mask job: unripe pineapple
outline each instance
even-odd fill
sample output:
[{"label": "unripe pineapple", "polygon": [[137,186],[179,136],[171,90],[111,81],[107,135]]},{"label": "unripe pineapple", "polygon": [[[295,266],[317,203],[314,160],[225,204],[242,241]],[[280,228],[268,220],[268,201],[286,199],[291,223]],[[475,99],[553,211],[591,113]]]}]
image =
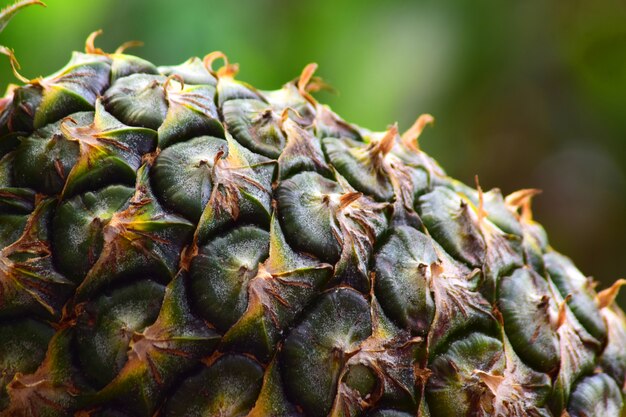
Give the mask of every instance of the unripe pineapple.
[{"label": "unripe pineapple", "polygon": [[[348,123],[310,96],[322,83],[313,76],[315,65],[308,65],[298,79],[275,91],[261,91],[236,79],[237,67],[218,52],[174,66],[160,67],[120,50],[109,54],[93,46],[97,32],[88,39],[85,53],[74,53],[68,65],[51,76],[29,80],[19,75],[12,52],[3,47],[23,85],[10,87],[0,108],[0,416],[195,416],[426,417],[487,416],[622,417],[626,378],[626,317],[613,301],[623,280],[600,292],[568,259],[551,248],[543,228],[531,218],[530,201],[536,190],[522,190],[504,198],[498,190],[473,189],[451,178],[418,146],[417,138],[432,118],[426,114],[401,136],[395,126],[380,134]],[[27,0],[0,14],[0,30],[19,8],[36,2]]]}]

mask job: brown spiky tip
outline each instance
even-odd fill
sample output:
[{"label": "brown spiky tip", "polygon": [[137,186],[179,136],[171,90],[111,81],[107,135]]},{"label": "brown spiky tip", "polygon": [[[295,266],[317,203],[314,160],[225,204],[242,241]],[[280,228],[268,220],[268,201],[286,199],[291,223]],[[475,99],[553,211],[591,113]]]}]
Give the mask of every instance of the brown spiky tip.
[{"label": "brown spiky tip", "polygon": [[419,138],[426,125],[430,124],[434,124],[435,119],[432,115],[428,114],[421,114],[414,123],[406,132],[402,134],[401,139],[403,144],[408,148],[417,152],[420,152]]},{"label": "brown spiky tip", "polygon": [[168,76],[162,86],[165,96],[167,97],[170,84],[173,79],[181,85],[181,90],[183,90],[185,85],[183,78],[178,74],[173,74],[169,76]]},{"label": "brown spiky tip", "polygon": [[66,136],[64,137],[73,137],[72,133],[69,129],[67,125],[70,123],[75,125],[79,124],[78,123],[75,119],[70,116],[67,116],[61,120],[60,127],[61,132]]},{"label": "brown spiky tip", "polygon": [[304,98],[310,103],[315,106],[318,105],[316,101],[310,93],[310,92],[314,91],[318,91],[324,83],[318,78],[314,78],[314,74],[318,67],[318,63],[310,63],[303,69],[299,77],[296,82],[296,86],[300,94]]},{"label": "brown spiky tip", "polygon": [[296,119],[302,120],[303,118],[301,114],[295,109],[291,107],[286,107],[282,110],[279,121],[279,125],[283,130],[283,126],[286,121],[290,119],[290,113],[292,113],[298,118]]},{"label": "brown spiky tip", "polygon": [[359,192],[349,192],[340,196],[339,201],[339,209],[342,210],[363,196],[363,194]]},{"label": "brown spiky tip", "polygon": [[[223,52],[219,51],[215,51],[206,55],[203,59],[203,63],[206,69],[212,74],[218,78],[227,78],[225,77],[233,78],[238,73],[239,69],[239,65],[230,63],[227,57]],[[213,69],[213,63],[220,59],[224,62],[223,66],[216,70]]]},{"label": "brown spiky tip", "polygon": [[323,90],[336,94],[337,90],[330,84],[318,76],[313,76],[309,82],[306,87],[306,91],[310,93],[317,92]]},{"label": "brown spiky tip", "polygon": [[474,370],[474,374],[478,376],[483,383],[487,386],[493,395],[497,395],[498,389],[500,385],[505,381],[505,377],[501,375],[495,375],[485,372],[481,370]]},{"label": "brown spiky tip", "polygon": [[533,197],[541,193],[542,191],[538,189],[523,189],[514,192],[505,197],[505,204],[514,211],[518,211],[521,207],[521,219],[527,222],[532,221],[532,215],[531,202]]},{"label": "brown spiky tip", "polygon": [[153,152],[149,152],[143,155],[141,159],[141,161],[142,165],[153,166],[157,158],[161,151],[161,149],[157,147]]},{"label": "brown spiky tip", "polygon": [[124,54],[127,49],[136,47],[140,47],[144,45],[144,42],[136,40],[130,40],[132,41],[127,41],[121,44],[114,52],[114,54]]},{"label": "brown spiky tip", "polygon": [[88,54],[105,55],[105,53],[102,49],[98,48],[95,47],[95,39],[103,33],[103,29],[100,29],[90,33],[86,40],[85,45],[85,52]]},{"label": "brown spiky tip", "polygon": [[226,154],[224,150],[219,150],[216,154],[213,162],[215,167],[222,159],[224,159]]},{"label": "brown spiky tip", "polygon": [[430,263],[430,267],[431,273],[433,279],[438,277],[443,274],[444,270],[442,263],[439,259],[437,262]]},{"label": "brown spiky tip", "polygon": [[391,150],[395,144],[395,140],[398,134],[397,122],[389,127],[385,134],[376,144],[372,149],[373,153],[384,156],[388,154]]},{"label": "brown spiky tip", "polygon": [[46,4],[41,1],[37,0],[23,0],[15,3],[15,4],[8,6],[4,8],[0,11],[0,32],[2,32],[7,25],[10,20],[20,11],[26,7],[33,5],[40,5],[46,7]]},{"label": "brown spiky tip", "polygon": [[300,93],[304,95],[308,93],[307,87],[312,79],[314,74],[318,67],[318,63],[310,63],[303,69],[298,79],[297,84],[298,89]]},{"label": "brown spiky tip", "polygon": [[558,307],[558,314],[556,324],[556,329],[558,329],[566,322],[567,318],[567,312],[566,308],[567,304],[571,299],[572,298],[572,294],[570,293],[559,304]]},{"label": "brown spiky tip", "polygon": [[199,251],[197,243],[197,236],[194,236],[193,242],[183,248],[179,262],[179,266],[183,271],[188,272],[190,269],[192,260],[198,255]]},{"label": "brown spiky tip", "polygon": [[4,46],[0,46],[0,54],[3,54],[9,57],[11,67],[14,75],[17,79],[25,84],[30,84],[31,80],[23,76],[19,73],[20,65],[16,58],[13,50]]},{"label": "brown spiky tip", "polygon": [[477,214],[478,216],[479,224],[482,223],[483,219],[487,217],[488,213],[485,211],[484,206],[484,194],[479,182],[479,178],[478,175],[475,175],[475,183],[478,194],[479,203],[478,206],[478,210]]},{"label": "brown spiky tip", "polygon": [[301,95],[306,96],[310,92],[319,90],[318,86],[314,83],[315,78],[313,76],[317,70],[318,65],[314,61],[302,69],[296,85]]},{"label": "brown spiky tip", "polygon": [[608,288],[598,293],[596,297],[596,301],[600,309],[606,308],[611,306],[614,302],[619,292],[620,288],[626,284],[626,279],[618,279],[615,283]]},{"label": "brown spiky tip", "polygon": [[116,49],[113,54],[106,53],[105,51],[100,48],[95,47],[95,39],[103,33],[102,29],[93,32],[87,37],[85,45],[85,52],[89,54],[111,56],[109,55],[114,55],[123,54],[128,48],[134,47],[143,46],[143,42],[139,41],[129,41],[125,42]]}]

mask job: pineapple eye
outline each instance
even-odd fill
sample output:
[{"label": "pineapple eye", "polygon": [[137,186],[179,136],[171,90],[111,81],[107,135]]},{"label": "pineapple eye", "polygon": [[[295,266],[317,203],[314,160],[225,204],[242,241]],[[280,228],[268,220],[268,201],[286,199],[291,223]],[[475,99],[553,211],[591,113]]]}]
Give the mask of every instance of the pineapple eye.
[{"label": "pineapple eye", "polygon": [[568,409],[569,414],[573,416],[591,416],[595,415],[618,416],[623,408],[622,394],[614,379],[605,374],[601,373],[586,377],[579,382],[572,393],[570,399]]},{"label": "pineapple eye", "polygon": [[389,201],[393,199],[394,195],[394,191],[389,176],[378,163],[375,157],[368,152],[366,144],[349,138],[324,138],[322,142],[324,150],[333,165],[341,175],[345,177],[354,187],[355,189],[373,197],[378,201]]},{"label": "pineapple eye", "polygon": [[436,187],[433,191],[420,197],[418,210],[425,225],[435,240],[443,246],[446,251],[456,258],[465,262],[468,266],[479,267],[483,264],[485,253],[485,244],[484,239],[470,215],[468,206],[457,193],[446,187]]},{"label": "pineapple eye", "polygon": [[[560,359],[558,337],[549,316],[556,310],[555,302],[548,295],[550,291],[546,280],[530,269],[518,269],[512,274],[501,279],[498,296],[500,309],[504,318],[504,326],[511,343],[520,357],[527,363],[536,369],[546,372],[556,368]],[[547,304],[542,300],[546,299],[550,302]]]},{"label": "pineapple eye", "polygon": [[286,143],[286,139],[284,134],[281,129],[279,119],[268,106],[268,104],[260,100],[244,99],[236,99],[225,102],[222,108],[226,126],[235,139],[252,151],[257,152],[270,158],[277,159],[280,155]]},{"label": "pineapple eye", "polygon": [[376,274],[375,289],[377,297],[386,314],[391,318],[402,328],[406,329],[415,335],[426,337],[435,313],[435,308],[430,289],[430,281],[431,277],[426,274],[427,267],[439,260],[429,238],[417,230],[407,227],[401,227],[396,229],[377,253],[374,270]]},{"label": "pineapple eye", "polygon": [[60,271],[74,282],[79,284],[96,261],[102,249],[104,227],[117,211],[121,211],[132,196],[134,189],[124,186],[115,185],[95,192],[90,192],[69,199],[62,203],[58,209],[53,221],[54,238],[53,243],[57,249],[55,253],[55,259]]},{"label": "pineapple eye", "polygon": [[200,248],[198,256],[193,259],[190,271],[193,300],[200,314],[222,332],[226,332],[245,312],[248,302],[248,284],[256,275],[258,265],[264,261],[269,254],[269,235],[266,231],[253,227],[244,226],[234,230],[222,237],[217,237]]},{"label": "pineapple eye", "polygon": [[332,208],[324,202],[324,198],[329,199],[331,194],[342,194],[338,184],[322,177],[318,174],[311,172],[304,172],[281,182],[276,192],[278,204],[279,216],[282,226],[289,241],[300,250],[314,255],[325,261],[334,262],[339,258],[341,247],[333,233],[334,221]]},{"label": "pineapple eye", "polygon": [[215,87],[211,85],[195,85],[183,86],[179,81],[172,81],[172,77],[183,78],[176,74],[166,77],[160,75],[142,74],[132,74],[115,81],[103,97],[103,102],[108,111],[124,123],[131,126],[147,127],[158,131],[159,148],[165,148],[171,144],[202,135],[214,135],[220,137],[224,137],[224,129],[219,120],[216,106],[213,99],[215,95]]},{"label": "pineapple eye", "polygon": [[162,66],[158,68],[158,72],[166,76],[177,75],[183,80],[185,84],[194,84],[209,85],[215,87],[217,83],[216,79],[207,69],[199,58],[193,57],[179,65],[171,66]]},{"label": "pineapple eye", "polygon": [[213,364],[203,367],[200,371],[186,379],[174,393],[168,402],[163,414],[166,417],[186,416],[191,417],[214,416],[244,416],[253,407],[261,389],[263,378],[263,369],[260,364],[246,356],[240,355],[227,354],[218,358]]},{"label": "pineapple eye", "polygon": [[185,142],[177,143],[163,150],[157,158],[151,174],[153,184],[157,194],[164,206],[192,221],[197,222],[209,200],[213,190],[212,173],[217,153],[227,149],[227,143],[223,139],[207,136],[202,136]]},{"label": "pineapple eye", "polygon": [[[36,131],[22,141],[15,154],[17,170],[15,174],[15,181],[19,186],[32,188],[40,192],[51,195],[59,193],[63,190],[67,177],[79,158],[80,154],[80,148],[78,142],[72,141],[61,133],[60,125],[64,122],[60,121]],[[94,114],[90,112],[82,112],[71,115],[78,126],[86,126],[92,123]]]},{"label": "pineapple eye", "polygon": [[161,86],[167,78],[159,75],[141,74],[133,74],[116,80],[103,97],[103,103],[108,111],[125,124],[132,126],[146,127],[156,130],[161,126],[167,114],[168,106],[164,90]]},{"label": "pineapple eye", "polygon": [[141,280],[111,291],[109,295],[104,295],[80,307],[76,329],[76,335],[78,346],[78,357],[81,369],[94,385],[101,389],[114,379],[117,374],[121,371],[127,360],[127,353],[133,334],[141,332],[157,318],[163,298],[165,287],[153,281]]},{"label": "pineapple eye", "polygon": [[492,405],[494,394],[481,380],[479,375],[483,373],[490,376],[502,377],[506,362],[501,342],[496,339],[480,333],[473,333],[468,336],[451,344],[448,350],[434,359],[428,367],[434,372],[427,384],[427,399],[430,411],[435,416],[460,417],[471,415],[472,408],[480,404],[487,407],[483,410],[488,416],[493,412]]},{"label": "pineapple eye", "polygon": [[331,408],[334,397],[334,390],[347,360],[358,348],[359,342],[370,336],[372,323],[367,302],[360,294],[353,290],[344,288],[325,293],[314,307],[304,318],[301,323],[288,334],[284,344],[281,360],[284,378],[295,382],[287,387],[288,393],[295,402],[303,407],[308,415],[319,417],[326,416]]},{"label": "pineapple eye", "polygon": [[545,262],[546,268],[552,280],[557,287],[562,296],[573,295],[569,304],[573,313],[590,334],[598,340],[602,340],[606,337],[607,329],[591,290],[590,279],[582,274],[574,265],[571,260],[555,252],[548,252],[543,257]]},{"label": "pineapple eye", "polygon": [[[48,324],[32,318],[21,319],[8,321],[0,324],[0,334],[2,334],[5,342],[0,344],[0,369],[4,370],[0,374],[0,385],[4,389],[10,383],[14,373],[17,371],[27,373],[35,372],[39,363],[43,360],[46,349],[54,333],[54,329]],[[4,395],[0,394],[0,407],[5,407],[7,404],[7,399]]]}]

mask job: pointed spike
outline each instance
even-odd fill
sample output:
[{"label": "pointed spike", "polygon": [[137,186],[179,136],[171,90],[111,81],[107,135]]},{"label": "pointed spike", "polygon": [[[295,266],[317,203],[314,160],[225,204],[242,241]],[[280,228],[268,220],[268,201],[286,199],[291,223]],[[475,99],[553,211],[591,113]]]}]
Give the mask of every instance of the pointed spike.
[{"label": "pointed spike", "polygon": [[268,269],[264,263],[259,263],[258,262],[256,278],[257,277],[264,279],[273,279],[273,275],[268,270]]},{"label": "pointed spike", "polygon": [[495,303],[492,309],[492,314],[501,327],[502,329],[504,325],[504,318],[501,312]]},{"label": "pointed spike", "polygon": [[481,370],[474,370],[474,374],[478,376],[483,383],[489,388],[493,395],[497,395],[498,388],[502,383],[506,377],[499,375],[493,375],[485,372]]},{"label": "pointed spike", "polygon": [[615,300],[619,292],[620,288],[626,284],[626,279],[619,279],[608,288],[598,293],[596,297],[596,301],[600,309],[602,309],[611,306]]},{"label": "pointed spike", "polygon": [[541,193],[542,191],[538,189],[523,189],[514,192],[505,197],[505,204],[510,208],[516,212],[521,206],[522,211],[521,218],[527,222],[529,222],[532,220],[532,216],[531,201],[533,197]]},{"label": "pointed spike", "polygon": [[283,126],[286,121],[290,119],[289,116],[289,112],[290,112],[294,113],[297,117],[299,119],[303,119],[302,115],[295,109],[291,107],[286,107],[282,110],[279,121],[279,125],[282,130],[284,130]]},{"label": "pointed spike", "polygon": [[123,43],[115,50],[114,54],[123,54],[127,49],[131,48],[144,46],[144,42],[135,40],[131,40],[133,41],[128,41]]},{"label": "pointed spike", "polygon": [[183,248],[180,259],[179,266],[181,270],[185,271],[189,271],[191,264],[192,260],[198,255],[199,251],[197,243],[197,237],[198,236],[194,235],[193,242]]},{"label": "pointed spike", "polygon": [[[234,77],[238,73],[239,69],[238,64],[230,64],[230,63],[227,57],[223,52],[219,51],[215,51],[206,55],[203,59],[203,63],[206,69],[213,75],[219,78],[230,77]],[[217,70],[217,71],[213,69],[213,62],[219,59],[223,60],[224,65]]]},{"label": "pointed spike", "polygon": [[[95,39],[103,33],[103,29],[101,29],[91,33],[86,40],[85,47],[85,51],[87,54],[104,55],[110,55],[100,48],[95,47]],[[115,51],[114,54],[122,54],[127,49],[133,47],[139,46],[143,46],[143,42],[139,41],[128,41],[119,46]]]},{"label": "pointed spike", "polygon": [[[433,372],[429,369],[427,368],[423,368],[416,366],[413,368],[413,372],[415,376],[417,381],[419,381],[422,385],[426,385]],[[418,413],[418,417],[424,417],[421,413],[421,407]]]},{"label": "pointed spike", "polygon": [[566,311],[568,301],[572,298],[572,294],[571,293],[566,296],[564,300],[559,303],[558,310],[558,314],[556,326],[556,329],[558,329],[566,322],[567,318],[567,309]]},{"label": "pointed spike", "polygon": [[372,300],[376,298],[374,290],[375,290],[376,272],[374,271],[370,271],[369,278],[370,276],[370,288],[369,293],[370,297]]},{"label": "pointed spike", "polygon": [[527,223],[529,223],[533,218],[531,203],[531,199],[527,199],[529,200],[526,200],[522,207],[522,209],[521,218]]},{"label": "pointed spike", "polygon": [[430,267],[432,278],[433,279],[435,279],[441,275],[444,271],[444,269],[441,261],[438,261],[431,264]]},{"label": "pointed spike", "polygon": [[220,160],[224,158],[225,156],[225,151],[223,150],[219,150],[216,154],[214,158],[214,166],[216,166]]},{"label": "pointed spike", "polygon": [[212,67],[214,61],[221,59],[224,61],[224,65],[226,66],[230,65],[227,57],[223,52],[219,51],[215,51],[206,55],[203,59],[203,63],[205,67],[209,72],[213,73],[215,72]]},{"label": "pointed spike", "polygon": [[72,134],[67,125],[68,122],[77,125],[78,123],[75,119],[70,116],[67,116],[61,120],[60,127],[60,129],[63,134],[68,140],[72,140]]},{"label": "pointed spike", "polygon": [[161,151],[161,149],[157,147],[156,151],[146,153],[142,156],[141,161],[142,165],[150,166],[150,167],[154,165],[155,162]]},{"label": "pointed spike", "polygon": [[308,94],[307,87],[319,65],[315,63],[309,63],[303,70],[297,82],[297,86],[300,93],[304,96]]},{"label": "pointed spike", "polygon": [[397,123],[390,126],[385,134],[381,139],[376,145],[374,149],[377,153],[380,152],[383,156],[389,153],[393,147],[395,143],[395,139],[398,134],[398,129]]},{"label": "pointed spike", "polygon": [[310,93],[317,92],[323,90],[327,91],[333,94],[337,94],[337,90],[330,84],[326,82],[321,78],[317,76],[313,76],[311,80],[306,87],[306,91]]},{"label": "pointed spike", "polygon": [[426,125],[430,124],[434,124],[435,119],[432,115],[428,114],[421,114],[418,118],[414,123],[401,137],[402,142],[406,147],[415,151],[420,151],[419,142],[419,138]]},{"label": "pointed spike", "polygon": [[280,115],[279,124],[280,128],[283,129],[283,126],[285,122],[289,119],[289,112],[290,108],[289,107],[285,107],[287,108],[284,108]]},{"label": "pointed spike", "polygon": [[103,29],[99,29],[99,30],[92,32],[87,38],[85,44],[85,52],[88,54],[105,55],[105,53],[102,49],[98,48],[95,47],[95,39],[103,33]]},{"label": "pointed spike", "polygon": [[31,80],[23,76],[19,73],[20,65],[16,58],[13,50],[4,46],[0,46],[0,54],[3,54],[9,57],[10,61],[11,68],[14,75],[17,79],[26,84],[31,83]]},{"label": "pointed spike", "polygon": [[37,0],[23,0],[16,3],[12,5],[8,6],[0,11],[0,32],[2,32],[8,24],[11,19],[20,11],[24,8],[31,5],[40,5],[46,7],[46,4],[41,1]]},{"label": "pointed spike", "polygon": [[484,209],[484,194],[479,182],[479,178],[478,175],[475,175],[475,180],[476,188],[478,192],[479,203],[478,208],[478,223],[481,224],[484,218],[486,218],[488,214]]},{"label": "pointed spike", "polygon": [[316,63],[309,63],[303,70],[296,83],[298,90],[302,97],[314,106],[317,106],[317,103],[315,99],[309,92],[314,90],[308,88],[314,73],[318,66]]},{"label": "pointed spike", "polygon": [[523,206],[525,202],[533,197],[542,193],[542,190],[538,189],[521,189],[510,194],[505,197],[505,201],[506,205],[514,209],[517,209]]},{"label": "pointed spike", "polygon": [[355,201],[362,197],[364,195],[360,192],[348,192],[348,193],[341,195],[339,199],[339,208],[340,210],[345,208]]},{"label": "pointed spike", "polygon": [[168,94],[168,90],[170,83],[173,79],[180,83],[181,85],[181,91],[184,89],[185,85],[183,78],[178,74],[173,74],[169,76],[168,76],[162,86],[163,90],[164,93],[167,98]]}]

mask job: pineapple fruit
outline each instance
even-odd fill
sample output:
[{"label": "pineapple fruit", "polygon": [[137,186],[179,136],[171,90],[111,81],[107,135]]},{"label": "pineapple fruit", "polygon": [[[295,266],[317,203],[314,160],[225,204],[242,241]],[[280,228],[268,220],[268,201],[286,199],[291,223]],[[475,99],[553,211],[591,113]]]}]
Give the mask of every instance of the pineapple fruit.
[{"label": "pineapple fruit", "polygon": [[[20,75],[11,50],[3,48],[23,86],[11,86],[0,105],[0,416],[299,416],[324,417],[587,416],[622,417],[626,376],[626,317],[613,301],[623,280],[596,294],[593,282],[550,246],[543,228],[531,218],[530,201],[536,190],[522,190],[505,197],[496,189],[486,192],[451,179],[419,146],[417,138],[432,118],[425,114],[402,136],[394,125],[385,132],[373,132],[346,122],[310,95],[323,84],[314,76],[315,64],[306,67],[299,78],[275,91],[261,91],[236,79],[237,67],[218,52],[174,66],[158,67],[121,49],[109,54],[94,46],[95,33],[87,40],[85,53],[74,52],[69,64],[51,76],[29,80]],[[1,13],[0,30],[20,7],[39,2],[27,0]]]}]

